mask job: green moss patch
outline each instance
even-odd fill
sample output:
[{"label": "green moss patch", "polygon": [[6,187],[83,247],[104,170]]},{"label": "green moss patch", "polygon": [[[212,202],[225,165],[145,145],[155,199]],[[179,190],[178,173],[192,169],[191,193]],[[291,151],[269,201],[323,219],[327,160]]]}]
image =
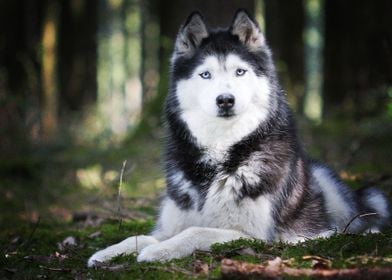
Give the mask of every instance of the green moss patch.
[{"label": "green moss patch", "polygon": [[[379,267],[392,266],[392,231],[378,234],[356,235],[347,234],[336,235],[326,239],[311,240],[294,245],[283,243],[267,243],[257,240],[246,240],[242,239],[222,244],[213,244],[211,252],[196,251],[192,256],[164,263],[137,263],[136,256],[120,256],[115,258],[103,268],[95,269],[86,267],[86,261],[91,254],[98,250],[132,235],[145,234],[153,228],[153,220],[144,221],[129,221],[120,223],[116,221],[107,221],[99,226],[89,227],[79,224],[61,224],[41,222],[30,225],[25,225],[0,232],[0,246],[1,250],[0,261],[1,267],[0,276],[5,279],[30,279],[34,278],[59,279],[105,279],[109,277],[115,279],[170,279],[217,278],[221,277],[220,264],[222,259],[229,258],[254,263],[264,263],[277,257],[282,258],[288,266],[298,268],[309,268],[313,266],[312,260],[318,258],[328,261],[330,268]],[[73,239],[76,244],[69,245],[63,244],[67,238]]]}]

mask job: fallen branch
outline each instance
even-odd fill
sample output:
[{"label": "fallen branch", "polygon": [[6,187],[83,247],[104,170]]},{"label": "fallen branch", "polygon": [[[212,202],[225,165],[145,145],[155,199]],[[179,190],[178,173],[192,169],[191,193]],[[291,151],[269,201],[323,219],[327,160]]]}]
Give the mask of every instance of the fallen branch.
[{"label": "fallen branch", "polygon": [[165,266],[167,267],[161,266],[163,267],[157,266],[148,266],[148,269],[152,269],[164,272],[173,273],[179,273],[188,276],[193,277],[197,274],[195,274],[187,270],[176,266],[172,264],[171,266]]},{"label": "fallen branch", "polygon": [[3,267],[3,271],[14,274],[18,271],[16,270],[18,269],[10,268],[5,267],[4,269]]},{"label": "fallen branch", "polygon": [[319,269],[295,268],[287,267],[279,257],[271,261],[268,261],[266,265],[260,264],[255,264],[238,261],[227,259],[223,259],[221,263],[221,272],[223,278],[235,278],[237,279],[253,277],[259,277],[265,279],[273,279],[280,278],[284,276],[295,277],[311,277],[327,279],[370,279],[374,280],[381,279],[390,279],[392,272],[392,267],[364,268],[340,269]]},{"label": "fallen branch", "polygon": [[58,272],[62,272],[67,273],[72,271],[72,269],[68,268],[61,268],[47,267],[42,265],[38,266],[42,269],[48,270],[49,271]]},{"label": "fallen branch", "polygon": [[130,266],[128,264],[124,264],[108,265],[102,264],[98,266],[99,268],[100,269],[112,272],[126,271],[130,270]]}]

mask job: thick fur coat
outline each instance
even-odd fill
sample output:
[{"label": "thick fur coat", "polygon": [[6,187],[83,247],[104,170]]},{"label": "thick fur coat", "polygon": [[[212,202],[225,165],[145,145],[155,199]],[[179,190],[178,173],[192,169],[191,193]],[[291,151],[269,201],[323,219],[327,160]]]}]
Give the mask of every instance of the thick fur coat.
[{"label": "thick fur coat", "polygon": [[[387,201],[380,191],[374,188],[368,188],[355,192],[348,189],[330,169],[307,158],[298,139],[293,115],[287,104],[285,95],[278,83],[270,51],[263,35],[256,24],[245,11],[239,10],[228,29],[210,30],[199,13],[191,14],[178,34],[171,63],[170,87],[165,106],[165,116],[167,123],[167,141],[165,157],[167,192],[162,202],[157,224],[151,235],[131,237],[96,253],[89,259],[88,265],[92,266],[121,254],[138,253],[138,261],[168,260],[189,255],[196,249],[208,250],[213,243],[224,242],[240,238],[253,238],[268,241],[298,242],[308,238],[325,237],[344,230],[355,233],[367,230],[377,231],[387,222],[389,215]],[[370,212],[376,214],[364,217],[357,215]]]}]

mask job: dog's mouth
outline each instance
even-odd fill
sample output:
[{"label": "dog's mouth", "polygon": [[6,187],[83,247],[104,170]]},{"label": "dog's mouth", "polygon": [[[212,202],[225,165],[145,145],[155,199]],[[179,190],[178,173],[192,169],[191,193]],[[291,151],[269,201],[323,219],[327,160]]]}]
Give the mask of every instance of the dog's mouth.
[{"label": "dog's mouth", "polygon": [[229,119],[235,116],[235,113],[233,109],[220,109],[218,112],[218,117],[224,118],[225,119]]}]

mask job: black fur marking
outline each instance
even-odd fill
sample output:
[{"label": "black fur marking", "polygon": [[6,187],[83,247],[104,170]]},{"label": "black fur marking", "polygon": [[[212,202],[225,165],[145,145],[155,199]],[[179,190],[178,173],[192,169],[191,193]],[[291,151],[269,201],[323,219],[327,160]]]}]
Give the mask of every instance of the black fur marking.
[{"label": "black fur marking", "polygon": [[183,210],[188,210],[193,208],[195,204],[195,202],[191,197],[189,194],[179,192],[178,189],[181,186],[172,185],[168,183],[167,186],[167,193],[170,198],[174,200],[179,208]]},{"label": "black fur marking", "polygon": [[[173,173],[179,170],[184,173],[185,179],[191,182],[193,188],[195,188],[199,195],[198,207],[200,211],[204,204],[208,189],[210,184],[217,173],[216,166],[208,163],[200,162],[204,151],[194,143],[196,142],[183,121],[179,117],[178,112],[171,110],[173,104],[167,104],[166,109],[166,118],[168,126],[168,136],[171,141],[167,141],[166,150],[166,171],[168,174]],[[181,209],[187,209],[191,206],[174,195],[175,189],[167,193],[177,204]],[[168,99],[166,103],[175,103],[178,101]],[[178,188],[179,186],[172,186]]]}]

